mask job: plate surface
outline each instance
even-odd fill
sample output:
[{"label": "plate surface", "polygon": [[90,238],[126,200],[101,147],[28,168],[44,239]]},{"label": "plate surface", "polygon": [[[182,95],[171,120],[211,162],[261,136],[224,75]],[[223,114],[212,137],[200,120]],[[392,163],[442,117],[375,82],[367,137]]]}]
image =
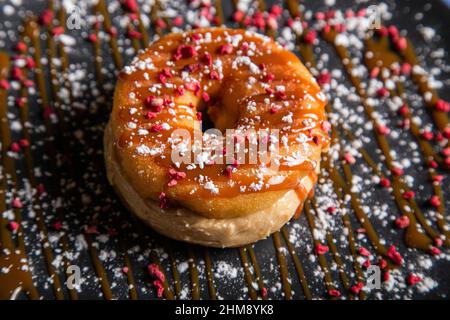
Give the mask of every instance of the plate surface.
[{"label": "plate surface", "polygon": [[[334,216],[327,215],[326,209],[333,201],[332,183],[323,181],[316,188],[317,210],[309,210],[318,230],[313,233],[305,214],[285,227],[284,231],[244,249],[211,249],[179,243],[157,235],[126,211],[106,181],[102,155],[102,134],[109,115],[117,67],[131,60],[140,44],[139,39],[130,38],[125,10],[116,0],[107,0],[107,15],[100,10],[96,24],[95,7],[87,2],[76,2],[80,15],[62,15],[57,4],[54,8],[56,25],[52,31],[43,26],[36,30],[35,43],[26,39],[30,54],[35,56],[37,45],[40,49],[42,72],[26,75],[35,85],[29,90],[28,107],[18,107],[17,99],[22,93],[19,82],[12,80],[7,100],[7,122],[12,142],[18,142],[29,131],[30,151],[24,145],[19,152],[12,152],[3,144],[2,160],[11,159],[17,174],[16,189],[13,188],[14,177],[9,174],[1,233],[7,235],[8,220],[21,221],[19,232],[12,237],[19,247],[23,241],[35,288],[40,297],[47,299],[157,298],[147,267],[151,263],[158,263],[167,278],[166,298],[224,298],[244,299],[266,296],[271,299],[329,298],[334,289],[349,298],[349,287],[358,283],[341,215],[347,211],[356,240],[355,249],[365,247],[372,253],[371,262],[376,263],[378,259],[366,233],[355,232],[361,228],[350,201],[345,201]],[[393,222],[400,214],[392,194],[371,181],[374,175],[362,157],[355,153],[357,161],[352,167],[356,195],[386,248],[394,243],[404,259],[404,265],[392,271],[391,279],[379,289],[367,290],[367,298],[428,298],[447,298],[450,292],[449,253],[445,248],[438,258],[420,250],[407,248],[403,242],[404,231],[396,229]],[[422,67],[433,75],[441,98],[450,101],[449,76],[450,11],[442,1],[385,1],[388,14],[383,14],[386,24],[399,26],[414,45]],[[337,122],[342,138],[342,147],[350,152],[351,142],[344,136],[343,127],[354,133],[383,172],[387,170],[368,119],[332,45],[319,37],[313,48],[319,71],[332,70],[332,81],[327,91],[331,106],[339,117]],[[405,168],[407,183],[416,194],[416,202],[433,228],[437,230],[436,213],[427,201],[433,193],[422,155],[409,131],[398,127],[399,116],[390,109],[390,98],[378,104],[376,111],[392,130],[388,138],[395,156]],[[40,17],[49,5],[48,1],[24,1],[22,5],[7,1],[0,6],[0,48],[13,58],[15,45],[23,32],[30,34],[30,25],[23,30],[24,20]],[[178,1],[159,1],[167,9],[156,12],[150,4],[141,4],[141,22],[150,39],[159,32],[168,32],[164,26],[176,16],[182,16],[186,25],[198,20],[199,12],[214,12],[216,6],[200,8],[197,1]],[[364,1],[355,5],[354,1],[306,1],[300,7],[309,21],[314,12],[358,10],[378,1]],[[432,119],[411,79],[405,77],[405,98],[422,127],[434,128]],[[316,255],[313,237],[324,235],[324,230],[329,230],[343,263],[340,269],[331,251],[324,256],[330,281],[324,281],[324,273]],[[278,22],[280,29],[277,38],[298,53],[297,43],[290,27],[283,33],[281,28],[290,16],[286,9]],[[69,265],[81,268],[81,282],[76,293],[67,289],[65,271]],[[221,7],[227,26],[238,27],[232,20],[232,1],[222,1]],[[439,170],[444,176],[442,201],[447,212],[450,205],[448,174]],[[349,49],[351,56],[360,59],[364,53],[355,41]],[[12,274],[0,271],[0,286],[14,282]],[[407,284],[409,274],[420,275],[423,281],[413,286]],[[117,29],[117,40],[108,41],[109,22]],[[64,35],[59,35],[58,20],[66,21]],[[14,209],[11,202],[18,197],[24,206]],[[299,265],[304,271],[303,285],[309,289],[311,296],[302,287]],[[285,2],[267,1],[267,9],[275,2],[287,8]],[[367,72],[363,71],[362,82],[370,83]],[[93,34],[98,35],[95,44],[86,39]],[[41,183],[45,190],[44,195],[36,195],[36,189],[42,190]],[[17,291],[17,298],[25,299],[27,295]],[[359,263],[368,259],[356,253]],[[118,57],[113,54],[114,45],[119,47]],[[337,159],[338,172],[344,175],[339,164],[343,160]],[[251,5],[251,1],[241,1],[242,5]]]}]

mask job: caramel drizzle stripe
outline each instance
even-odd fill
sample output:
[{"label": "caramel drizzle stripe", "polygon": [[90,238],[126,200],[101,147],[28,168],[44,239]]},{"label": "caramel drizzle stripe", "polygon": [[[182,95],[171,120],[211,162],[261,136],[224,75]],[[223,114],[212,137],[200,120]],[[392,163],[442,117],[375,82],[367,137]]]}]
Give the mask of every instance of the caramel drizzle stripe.
[{"label": "caramel drizzle stripe", "polygon": [[263,294],[263,291],[266,290],[265,285],[264,287],[264,282],[259,264],[257,260],[256,254],[251,244],[247,246],[247,251],[249,255],[254,271],[256,280],[258,284],[259,289],[261,296],[262,299],[265,300],[267,299],[267,295]]},{"label": "caramel drizzle stripe", "polygon": [[[318,254],[317,257],[320,266],[324,274],[324,282],[326,287],[329,292],[335,288],[333,284],[333,280],[329,270],[327,259],[325,254]],[[321,245],[320,240],[316,239],[314,234],[315,226],[314,218],[312,213],[311,202],[306,200],[304,207],[305,216],[306,216],[310,231],[314,243],[314,247]]]},{"label": "caramel drizzle stripe", "polygon": [[[99,0],[97,4],[94,7],[94,13],[102,15],[103,19],[103,23],[105,30],[110,30],[113,26],[107,9],[104,0]],[[113,60],[117,70],[121,70],[123,66],[123,60],[118,47],[117,38],[114,36],[110,36],[109,42],[111,49]]]},{"label": "caramel drizzle stripe", "polygon": [[[345,272],[345,267],[334,240],[333,236],[330,231],[327,230],[326,235],[326,239],[328,246],[330,249],[334,260],[338,267],[339,276],[342,284],[345,290],[348,291],[350,287],[350,283],[347,275]],[[311,199],[311,201],[310,201],[314,211],[315,212],[317,213],[317,204],[315,200],[316,199]]]},{"label": "caramel drizzle stripe", "polygon": [[297,274],[298,278],[303,290],[304,296],[305,294],[306,299],[310,300],[312,299],[312,295],[310,291],[308,283],[299,257],[297,256],[295,248],[289,240],[289,235],[287,230],[285,226],[283,226],[281,230],[281,234],[283,235],[284,241],[285,242],[294,264]]},{"label": "caramel drizzle stripe", "polygon": [[[366,103],[366,98],[367,96],[365,91],[361,86],[361,79],[352,74],[352,65],[349,58],[349,55],[345,47],[333,44],[336,34],[334,30],[324,34],[324,39],[333,45],[340,58],[343,63],[346,72],[349,79],[357,91],[361,99],[361,102],[369,119],[372,123],[374,127],[374,131],[377,142],[385,158],[385,163],[391,171],[394,168],[393,161],[389,151],[390,151],[389,143],[385,136],[376,132],[377,122],[376,118],[374,117],[372,107]],[[417,220],[429,236],[430,237],[424,236],[421,232],[417,233],[414,231],[414,237],[405,234],[408,245],[424,250],[429,250],[432,240],[440,236],[440,234],[430,226],[428,224],[426,219],[413,199],[409,199],[409,204],[413,210],[413,214],[406,210],[405,210],[411,222],[410,225],[414,225]],[[400,177],[396,176],[393,176],[393,190],[396,199],[396,203],[403,207],[401,204],[403,199],[400,190],[407,190],[407,188]],[[419,242],[417,240],[416,236],[421,238]],[[413,228],[409,228],[410,232],[413,232]]]},{"label": "caramel drizzle stripe", "polygon": [[[254,283],[256,282],[258,286],[259,292],[260,297],[265,301],[268,297],[262,292],[266,289],[264,285],[264,281],[262,277],[261,270],[259,266],[255,252],[251,245],[247,245],[239,248],[239,252],[244,270],[244,277],[246,281],[249,291],[249,295],[251,299],[256,300],[258,299],[258,293],[254,287]],[[250,267],[250,262],[253,269],[254,277],[253,279],[252,273]]]},{"label": "caramel drizzle stripe", "polygon": [[176,298],[179,299],[181,295],[181,291],[182,289],[180,275],[178,271],[177,264],[176,260],[174,256],[172,246],[172,242],[168,242],[168,253],[171,271],[173,280],[173,284],[175,292]]},{"label": "caramel drizzle stripe", "polygon": [[[411,72],[411,78],[418,88],[419,92],[423,97],[424,102],[426,107],[431,110],[431,114],[434,122],[437,128],[442,131],[449,125],[449,121],[448,114],[435,109],[434,107],[436,103],[440,98],[436,90],[429,87],[427,77],[421,75],[417,73]],[[398,52],[403,58],[407,62],[408,62],[414,70],[414,66],[420,66],[419,60],[415,52],[412,42],[407,38],[407,47],[404,52],[400,51]],[[432,93],[432,98],[428,101],[425,96],[427,93]],[[450,142],[446,144],[449,145]]]},{"label": "caramel drizzle stripe", "polygon": [[206,274],[208,285],[209,295],[211,300],[216,300],[217,298],[216,291],[214,283],[214,275],[212,267],[212,261],[211,256],[209,251],[205,246],[204,251],[204,257]]},{"label": "caramel drizzle stripe", "polygon": [[[442,164],[443,160],[441,156],[436,153],[430,143],[421,136],[420,130],[416,123],[413,121],[411,112],[409,109],[404,116],[404,117],[410,121],[409,130],[416,140],[420,147],[422,154],[425,159],[425,165],[427,166],[430,177],[433,180],[436,175],[436,170],[431,167],[431,160],[434,159],[437,163]],[[442,189],[439,183],[433,183],[434,194],[439,197],[441,204],[437,207],[439,214],[437,218],[437,224],[442,233],[448,238],[450,237],[450,232],[446,229],[444,197]],[[377,46],[382,46],[382,50],[390,51],[391,47],[387,36],[380,37],[378,44],[371,36],[366,39],[366,50],[380,50]],[[396,80],[395,83],[395,90],[393,89],[389,90],[391,96],[398,97],[404,104],[406,99],[403,84]],[[391,57],[394,57],[395,62],[402,63],[401,58],[393,51]],[[377,77],[381,80],[385,81],[387,80],[382,73]],[[381,54],[381,60],[384,67],[389,67],[383,64],[387,61],[383,61],[383,55]],[[366,59],[366,65],[370,71],[373,66],[368,64]]]},{"label": "caramel drizzle stripe", "polygon": [[[353,260],[353,267],[355,271],[358,282],[363,282],[363,274],[360,266],[357,260],[357,254],[353,230],[350,219],[345,210],[345,214],[342,214],[342,221],[344,225],[348,230],[348,237],[347,235],[350,250]],[[344,271],[342,259],[341,259],[333,240],[331,233],[327,232],[327,241],[332,251],[334,259],[337,264],[340,268],[339,273],[341,281],[346,290],[350,287],[348,277]],[[298,37],[297,41],[300,53],[311,68],[315,68],[316,66],[315,60],[312,51],[312,46],[307,44],[301,43],[301,39]],[[285,0],[290,14],[294,18],[300,15],[296,1]],[[343,198],[340,189],[337,185],[336,180],[332,178],[333,185],[342,210],[343,208]],[[330,163],[328,159],[323,166],[325,170],[330,171]],[[332,112],[329,104],[327,104],[326,108],[327,114]],[[363,300],[365,297],[365,293],[361,290],[359,296]],[[333,137],[333,133],[335,134],[336,130],[332,129],[332,140],[336,140],[336,136]],[[377,246],[380,246],[380,241],[376,238],[377,242]],[[313,203],[315,207],[315,201]],[[364,221],[368,221],[366,218]]]},{"label": "caramel drizzle stripe", "polygon": [[254,287],[253,286],[253,278],[252,278],[249,266],[249,262],[246,251],[247,251],[247,247],[240,247],[239,250],[240,259],[241,259],[244,270],[244,277],[246,281],[250,298],[253,300],[257,300],[257,293]]},{"label": "caramel drizzle stripe", "polygon": [[193,300],[199,300],[200,298],[200,292],[199,273],[197,267],[196,258],[193,247],[192,245],[186,245],[187,248],[188,262],[190,274],[191,284],[191,296]]},{"label": "caramel drizzle stripe", "polygon": [[289,282],[289,272],[287,267],[286,258],[283,252],[283,248],[281,243],[280,234],[278,230],[277,232],[273,233],[272,236],[273,241],[275,248],[277,261],[279,266],[280,276],[283,285],[284,295],[285,299],[292,299],[292,295],[291,286]]}]

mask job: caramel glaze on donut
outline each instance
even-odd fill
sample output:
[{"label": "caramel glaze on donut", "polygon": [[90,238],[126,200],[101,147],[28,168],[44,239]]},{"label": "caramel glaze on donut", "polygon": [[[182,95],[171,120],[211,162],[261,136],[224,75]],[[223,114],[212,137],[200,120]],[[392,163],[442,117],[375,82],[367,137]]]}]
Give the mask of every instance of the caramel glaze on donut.
[{"label": "caramel glaze on donut", "polygon": [[[329,145],[324,108],[326,100],[315,80],[295,55],[268,38],[252,32],[223,28],[211,28],[171,34],[155,42],[142,52],[120,73],[114,96],[114,105],[109,125],[112,130],[115,155],[121,168],[132,186],[143,199],[160,202],[162,208],[167,205],[188,208],[199,215],[209,218],[229,218],[246,215],[270,206],[290,190],[296,190],[301,205],[305,200],[309,191],[300,183],[306,175],[315,184],[320,163],[320,153]],[[279,171],[272,171],[264,167],[259,160],[257,164],[216,164],[209,159],[201,159],[197,165],[174,164],[171,157],[173,148],[177,148],[172,137],[173,130],[180,128],[188,129],[192,136],[202,130],[198,116],[200,110],[206,110],[215,127],[222,131],[226,129],[280,129],[279,154]]]}]

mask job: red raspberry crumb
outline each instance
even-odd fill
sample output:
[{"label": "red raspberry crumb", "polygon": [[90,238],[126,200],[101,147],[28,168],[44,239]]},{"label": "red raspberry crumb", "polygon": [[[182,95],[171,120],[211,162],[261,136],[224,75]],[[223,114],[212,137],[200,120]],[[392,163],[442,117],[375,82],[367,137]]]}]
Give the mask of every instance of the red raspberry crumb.
[{"label": "red raspberry crumb", "polygon": [[329,251],[329,247],[325,245],[320,245],[322,244],[318,243],[315,248],[316,254],[318,255],[322,255],[328,252]]},{"label": "red raspberry crumb", "polygon": [[439,207],[441,204],[441,202],[439,196],[435,195],[433,195],[430,199],[430,201],[429,199],[431,205],[435,207]]},{"label": "red raspberry crumb", "polygon": [[45,10],[44,10],[39,19],[40,24],[44,26],[48,26],[52,21],[53,17],[53,11],[49,9]]},{"label": "red raspberry crumb", "polygon": [[359,250],[359,254],[366,257],[370,256],[370,251],[364,247],[360,247]]},{"label": "red raspberry crumb", "polygon": [[444,112],[449,112],[450,110],[450,103],[445,101],[441,99],[439,99],[435,104],[435,106],[434,106],[436,110]]},{"label": "red raspberry crumb", "polygon": [[56,221],[52,224],[52,228],[57,231],[60,231],[62,228],[62,222],[58,220]]},{"label": "red raspberry crumb", "polygon": [[377,96],[381,98],[384,98],[389,96],[390,94],[388,89],[384,87],[383,87],[377,90]]},{"label": "red raspberry crumb", "polygon": [[409,191],[405,191],[402,196],[403,198],[407,200],[410,199],[414,198],[415,196],[415,192],[410,190]]},{"label": "red raspberry crumb", "polygon": [[308,44],[313,44],[317,37],[317,32],[314,30],[308,30],[306,34],[304,36],[304,41]]},{"label": "red raspberry crumb", "polygon": [[165,280],[165,276],[164,273],[160,270],[158,265],[154,263],[152,263],[147,266],[148,274],[154,279],[159,280],[162,282],[166,281]]},{"label": "red raspberry crumb", "polygon": [[387,254],[391,261],[395,263],[396,264],[401,265],[403,261],[403,259],[400,253],[399,253],[394,245],[392,245],[388,250]]},{"label": "red raspberry crumb", "polygon": [[17,51],[21,53],[25,53],[27,49],[27,47],[25,43],[21,41],[19,41],[16,45],[14,49]]},{"label": "red raspberry crumb", "polygon": [[350,289],[353,294],[359,294],[359,293],[362,289],[364,286],[365,285],[361,282],[356,283],[358,284],[352,286]]},{"label": "red raspberry crumb", "polygon": [[234,22],[239,22],[237,23],[241,22],[244,17],[245,13],[239,10],[238,10],[234,12],[232,17]]},{"label": "red raspberry crumb", "polygon": [[203,92],[202,95],[202,97],[203,101],[208,102],[210,101],[210,97],[208,93],[207,92]]},{"label": "red raspberry crumb", "polygon": [[189,58],[193,57],[197,55],[197,50],[196,52],[195,46],[191,45],[180,45],[176,50],[175,54],[174,55],[174,59],[175,61],[179,60],[183,58]]},{"label": "red raspberry crumb", "polygon": [[126,274],[129,272],[129,268],[125,266],[122,268],[122,272]]},{"label": "red raspberry crumb", "polygon": [[410,224],[410,220],[408,216],[400,216],[402,217],[398,217],[395,221],[396,228],[403,229],[407,228]]},{"label": "red raspberry crumb", "polygon": [[154,280],[152,283],[152,285],[156,288],[157,292],[157,297],[160,298],[161,298],[164,292],[164,288],[163,283],[159,280]]},{"label": "red raspberry crumb", "polygon": [[159,204],[160,208],[165,209],[163,208],[168,208],[168,199],[165,193],[163,192],[162,191],[159,195]]},{"label": "red raspberry crumb", "polygon": [[137,12],[139,8],[137,3],[136,0],[124,0],[123,4],[125,9],[126,9],[131,12],[135,13]]},{"label": "red raspberry crumb", "polygon": [[11,206],[14,208],[19,209],[23,207],[23,205],[22,201],[18,198],[13,198],[11,202]]},{"label": "red raspberry crumb", "polygon": [[430,249],[430,254],[435,255],[439,255],[441,254],[441,250],[439,248],[432,246]]},{"label": "red raspberry crumb", "polygon": [[422,281],[422,278],[418,276],[413,274],[409,274],[407,278],[407,283],[411,286],[412,286]]},{"label": "red raspberry crumb", "polygon": [[10,87],[10,86],[9,82],[5,79],[0,79],[0,89],[8,90]]},{"label": "red raspberry crumb", "polygon": [[64,28],[60,26],[59,26],[57,27],[56,27],[52,29],[52,33],[54,36],[58,36],[64,33]]},{"label": "red raspberry crumb", "polygon": [[336,289],[330,289],[329,288],[328,293],[331,297],[340,297],[341,295],[340,291]]},{"label": "red raspberry crumb", "polygon": [[345,161],[350,164],[354,164],[356,161],[354,157],[350,153],[346,153],[344,157]]},{"label": "red raspberry crumb", "polygon": [[331,206],[326,209],[329,214],[333,214],[337,211],[336,207],[332,206]]},{"label": "red raspberry crumb", "polygon": [[404,51],[407,47],[407,42],[406,38],[402,37],[399,37],[395,43],[396,48],[401,51]]},{"label": "red raspberry crumb", "polygon": [[267,297],[268,292],[267,289],[268,288],[263,287],[261,290],[261,296],[263,297]]},{"label": "red raspberry crumb", "polygon": [[184,21],[182,16],[180,15],[179,15],[175,17],[173,21],[173,25],[179,27],[183,24]]},{"label": "red raspberry crumb", "polygon": [[98,39],[96,34],[94,33],[93,33],[88,36],[88,40],[93,43],[96,43]]},{"label": "red raspberry crumb", "polygon": [[390,133],[390,129],[387,126],[383,125],[378,125],[377,128],[377,132],[381,135],[388,135]]},{"label": "red raspberry crumb", "polygon": [[19,228],[19,223],[18,223],[14,221],[10,221],[8,224],[8,229],[12,232],[16,232]]},{"label": "red raspberry crumb", "polygon": [[154,125],[150,128],[151,133],[152,132],[157,133],[162,131],[163,129],[162,125],[158,124],[156,124]]},{"label": "red raspberry crumb", "polygon": [[392,174],[396,176],[400,176],[404,174],[404,170],[401,168],[397,167],[393,167],[391,170]]},{"label": "red raspberry crumb", "polygon": [[380,181],[380,185],[387,188],[391,186],[391,183],[389,179],[385,178],[381,178]]},{"label": "red raspberry crumb", "polygon": [[223,44],[225,45],[221,45],[218,49],[218,53],[223,55],[227,54],[231,54],[233,52],[233,48],[231,44]]},{"label": "red raspberry crumb", "polygon": [[10,149],[12,152],[16,152],[16,153],[20,151],[20,149],[21,149],[19,144],[14,142],[14,143],[11,144]]},{"label": "red raspberry crumb", "polygon": [[379,264],[380,269],[385,269],[387,267],[388,263],[385,259],[382,259],[380,260],[378,266]]},{"label": "red raspberry crumb", "polygon": [[435,237],[434,242],[437,247],[441,247],[443,244],[443,240],[440,238],[436,238]]},{"label": "red raspberry crumb", "polygon": [[369,268],[372,264],[370,260],[371,259],[368,259],[364,261],[362,265],[364,268]]},{"label": "red raspberry crumb", "polygon": [[317,77],[317,81],[319,85],[323,86],[325,84],[329,84],[331,80],[331,75],[328,71],[324,71]]}]

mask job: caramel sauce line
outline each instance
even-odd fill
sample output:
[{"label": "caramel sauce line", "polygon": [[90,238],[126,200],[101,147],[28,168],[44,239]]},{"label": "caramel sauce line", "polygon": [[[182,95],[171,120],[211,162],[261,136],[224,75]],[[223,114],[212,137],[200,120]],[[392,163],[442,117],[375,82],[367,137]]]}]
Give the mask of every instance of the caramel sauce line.
[{"label": "caramel sauce line", "polygon": [[199,300],[200,298],[200,290],[199,273],[197,268],[196,257],[194,250],[192,245],[186,245],[188,258],[188,262],[190,274],[191,284],[191,296],[193,300]]},{"label": "caramel sauce line", "polygon": [[[96,14],[98,14],[102,15],[104,28],[107,30],[111,30],[113,26],[104,0],[99,0],[97,4],[94,6],[94,10]],[[113,56],[113,60],[117,70],[121,70],[123,67],[123,60],[118,47],[117,38],[113,36],[110,36],[109,42],[111,49],[111,51]]]},{"label": "caramel sauce line", "polygon": [[[344,270],[344,264],[340,256],[335,243],[333,236],[329,230],[327,230],[326,235],[326,240],[329,248],[330,248],[333,258],[333,259],[337,265],[339,270],[339,275],[344,288],[347,292],[350,288],[350,283],[347,275]],[[317,204],[314,198],[310,200],[313,210],[317,213],[318,211]]]},{"label": "caramel sauce line", "polygon": [[260,293],[262,299],[265,300],[267,299],[267,295],[263,293],[266,289],[264,285],[264,282],[259,264],[257,260],[256,254],[254,250],[252,245],[247,245],[247,251],[249,255],[251,263],[252,263],[254,272],[255,274],[255,280],[257,281]]},{"label": "caramel sauce line", "polygon": [[[389,143],[386,137],[376,132],[377,121],[373,114],[373,109],[366,101],[367,95],[364,89],[361,85],[362,81],[352,73],[353,68],[347,51],[345,47],[333,44],[336,34],[335,30],[331,30],[329,33],[323,33],[324,39],[333,45],[340,58],[343,63],[344,68],[351,83],[352,83],[361,99],[361,102],[369,119],[372,123],[374,127],[374,132],[378,144],[385,158],[385,162],[389,170],[394,169],[393,160],[391,156]],[[424,236],[418,229],[408,228],[405,234],[405,240],[407,240],[408,245],[421,250],[428,250],[433,242],[433,239],[440,236],[440,234],[430,226],[413,199],[408,200],[410,206],[414,209],[412,215],[409,211],[405,211],[411,221],[410,225],[414,225],[417,220],[429,236]],[[393,191],[396,199],[396,203],[403,208],[402,202],[404,203],[400,190],[407,190],[407,188],[400,177],[394,176],[392,180],[393,184]]]},{"label": "caramel sauce line", "polygon": [[[336,289],[333,283],[333,281],[328,264],[327,260],[326,255],[322,254],[318,254],[317,257],[320,266],[324,274],[324,283],[328,291]],[[304,210],[305,214],[313,241],[315,247],[321,245],[320,240],[316,239],[313,231],[315,230],[315,223],[313,215],[310,201],[307,201],[304,206]]]},{"label": "caramel sauce line", "polygon": [[287,230],[285,226],[283,226],[281,230],[281,233],[283,237],[294,264],[297,274],[298,278],[303,290],[303,292],[307,300],[311,300],[312,299],[312,295],[310,291],[309,287],[302,264],[296,252],[295,248],[289,240],[289,235]]},{"label": "caramel sauce line", "polygon": [[170,266],[173,280],[173,284],[175,292],[176,299],[180,299],[182,287],[181,286],[181,282],[180,275],[178,271],[176,259],[174,257],[172,245],[172,242],[168,242],[168,253]]},{"label": "caramel sauce line", "polygon": [[282,247],[280,236],[280,232],[278,231],[274,233],[273,232],[272,237],[275,248],[277,261],[279,266],[280,278],[281,278],[284,292],[284,298],[289,300],[292,299],[292,295],[291,286],[289,280],[289,272],[287,267],[286,258],[282,250],[283,246]]},{"label": "caramel sauce line", "polygon": [[247,248],[245,247],[240,247],[238,250],[243,267],[244,271],[244,277],[246,281],[249,295],[252,300],[256,300],[257,298],[257,293],[253,286],[253,280],[249,267],[249,261],[247,255]]},{"label": "caramel sauce line", "polygon": [[[423,96],[423,99],[426,107],[431,110],[431,114],[434,122],[437,128],[442,132],[449,124],[448,113],[439,111],[434,108],[436,103],[439,99],[439,95],[435,89],[429,87],[427,78],[417,73],[411,73],[411,78],[418,88],[419,93]],[[419,60],[415,52],[413,45],[409,39],[407,39],[407,47],[403,52],[399,52],[403,59],[408,63],[414,68],[414,66],[420,66]],[[428,101],[425,96],[428,92],[432,94],[432,98]],[[447,144],[447,147],[450,143],[450,140]]]},{"label": "caramel sauce line", "polygon": [[208,286],[209,295],[211,300],[215,300],[217,299],[215,286],[214,283],[214,273],[212,267],[212,260],[209,251],[205,246],[203,250],[204,255],[205,267]]}]

